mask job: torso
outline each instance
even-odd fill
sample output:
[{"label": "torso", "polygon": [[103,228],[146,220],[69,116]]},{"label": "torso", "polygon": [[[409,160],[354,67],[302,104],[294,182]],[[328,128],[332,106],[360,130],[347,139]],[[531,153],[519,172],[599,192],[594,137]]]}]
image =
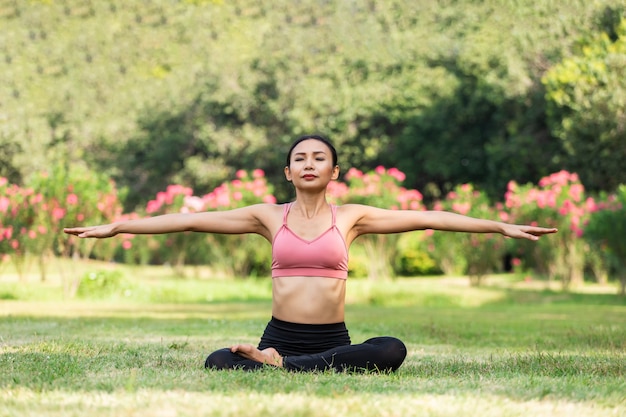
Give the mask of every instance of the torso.
[{"label": "torso", "polygon": [[273,294],[272,315],[281,320],[295,323],[312,324],[321,324],[338,323],[344,321],[344,315],[346,280],[321,277],[299,276],[273,278]]},{"label": "torso", "polygon": [[[294,323],[313,324],[321,324],[338,323],[344,321],[346,280],[319,276],[284,276],[273,278],[273,296],[272,315],[278,319]],[[297,213],[289,213],[288,225],[292,232],[306,240],[312,240],[324,233],[332,226],[332,217],[330,209],[312,219],[304,219]],[[273,231],[272,237],[275,237],[282,224],[282,216]],[[345,241],[345,232],[338,227],[343,240]]]}]

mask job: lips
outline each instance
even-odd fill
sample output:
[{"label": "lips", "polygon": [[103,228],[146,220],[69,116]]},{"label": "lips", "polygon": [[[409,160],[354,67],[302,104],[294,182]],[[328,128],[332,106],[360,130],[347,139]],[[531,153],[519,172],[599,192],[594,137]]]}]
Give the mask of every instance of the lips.
[{"label": "lips", "polygon": [[303,175],[302,178],[306,180],[310,180],[316,178],[316,176],[311,174],[305,174],[307,175]]}]

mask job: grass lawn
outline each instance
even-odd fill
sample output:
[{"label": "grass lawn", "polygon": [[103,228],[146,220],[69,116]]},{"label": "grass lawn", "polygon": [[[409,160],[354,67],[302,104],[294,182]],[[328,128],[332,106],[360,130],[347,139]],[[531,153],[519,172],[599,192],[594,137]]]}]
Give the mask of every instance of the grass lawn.
[{"label": "grass lawn", "polygon": [[[171,279],[163,269],[135,270],[122,267],[106,267],[123,271],[125,289],[118,295],[71,298],[64,296],[62,281],[52,276],[45,285],[35,281],[19,282],[6,272],[0,276],[0,416],[403,416],[626,416],[626,302],[602,288],[590,287],[585,291],[565,294],[505,277],[495,277],[482,289],[469,288],[465,279],[435,278],[400,279],[390,283],[374,284],[360,279],[348,282],[347,323],[354,343],[379,335],[393,335],[404,340],[410,352],[404,365],[395,374],[298,374],[272,368],[253,373],[208,371],[203,368],[204,357],[213,350],[238,342],[256,343],[270,315],[270,279],[242,281]],[[91,264],[77,266],[86,270],[103,267]]]}]

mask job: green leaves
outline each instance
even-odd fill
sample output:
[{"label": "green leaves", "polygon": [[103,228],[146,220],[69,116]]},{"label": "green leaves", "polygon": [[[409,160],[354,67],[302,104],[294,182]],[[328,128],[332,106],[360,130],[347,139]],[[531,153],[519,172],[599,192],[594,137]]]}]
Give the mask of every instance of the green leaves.
[{"label": "green leaves", "polygon": [[554,136],[559,138],[568,154],[568,166],[579,172],[584,183],[592,190],[615,190],[618,185],[626,182],[626,175],[623,169],[623,161],[626,156],[624,137],[626,130],[624,118],[624,103],[626,99],[626,81],[623,76],[626,71],[626,15],[615,28],[613,39],[607,32],[591,33],[581,40],[580,46],[574,55],[565,59],[546,73],[543,79],[546,90],[548,123]]}]

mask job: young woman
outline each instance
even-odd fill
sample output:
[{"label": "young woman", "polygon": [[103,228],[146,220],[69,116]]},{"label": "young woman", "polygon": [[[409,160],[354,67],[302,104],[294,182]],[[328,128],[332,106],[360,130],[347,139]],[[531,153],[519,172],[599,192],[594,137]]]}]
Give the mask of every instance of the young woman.
[{"label": "young woman", "polygon": [[326,187],[340,176],[336,150],[323,136],[307,135],[296,140],[288,153],[284,173],[295,189],[296,199],[288,204],[259,204],[232,210],[185,214],[171,214],[98,226],[66,228],[64,232],[83,238],[108,238],[120,233],[141,234],[157,234],[187,231],[232,234],[256,233],[266,238],[272,245],[272,268],[273,290],[272,315],[258,346],[239,344],[212,352],[205,361],[206,368],[252,370],[268,365],[303,371],[334,369],[340,371],[395,371],[404,361],[407,351],[402,341],[392,337],[376,337],[359,344],[352,344],[344,320],[346,280],[348,273],[348,248],[358,236],[373,233],[386,234],[428,229],[475,233],[498,233],[509,237],[536,240],[544,234],[555,233],[556,229],[512,224],[473,218],[448,212],[432,211],[388,210],[359,204],[331,205],[326,201]]}]

